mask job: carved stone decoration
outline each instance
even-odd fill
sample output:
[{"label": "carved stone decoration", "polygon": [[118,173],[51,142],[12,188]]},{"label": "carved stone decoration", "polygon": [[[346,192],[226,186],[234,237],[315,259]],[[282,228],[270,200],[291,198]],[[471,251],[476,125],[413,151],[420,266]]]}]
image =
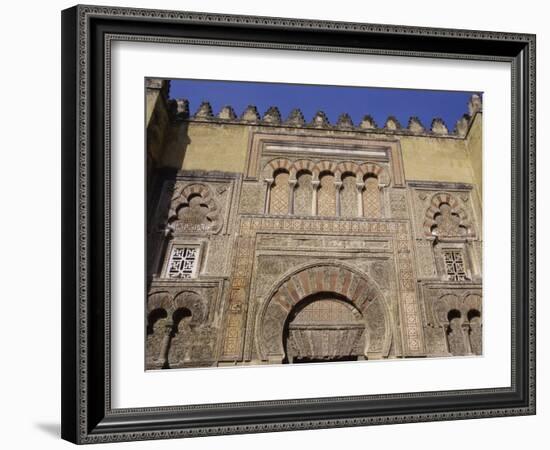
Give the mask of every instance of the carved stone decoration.
[{"label": "carved stone decoration", "polygon": [[216,233],[223,227],[223,220],[220,213],[218,205],[209,187],[201,183],[193,183],[186,185],[181,185],[176,188],[173,194],[168,215],[168,223],[175,233]]},{"label": "carved stone decoration", "polygon": [[288,330],[288,336],[285,344],[287,357],[290,362],[320,360],[344,360],[363,355],[363,350],[359,349],[359,356],[357,352],[358,342],[362,338],[365,328],[362,322],[362,314],[350,304],[329,295],[325,295],[305,302],[294,310],[289,317]]},{"label": "carved stone decoration", "polygon": [[351,174],[346,174],[342,179],[342,188],[340,192],[340,207],[341,205],[340,215],[343,217],[358,217],[358,203],[357,180],[355,175]]},{"label": "carved stone decoration", "polygon": [[280,171],[274,176],[274,181],[271,187],[270,201],[269,210],[270,214],[276,214],[285,215],[289,213],[289,173],[284,171]]},{"label": "carved stone decoration", "polygon": [[249,105],[245,110],[241,116],[241,120],[248,122],[252,122],[255,123],[260,121],[260,117],[258,112],[256,106],[252,105]]},{"label": "carved stone decoration", "polygon": [[384,128],[388,130],[392,130],[393,131],[401,129],[401,126],[399,122],[396,117],[392,116],[390,116],[386,121]]},{"label": "carved stone decoration", "polygon": [[464,259],[462,251],[458,250],[443,251],[443,260],[447,277],[451,281],[465,281],[469,279],[465,268]]},{"label": "carved stone decoration", "polygon": [[482,324],[480,315],[475,315],[470,318],[469,322],[470,328],[469,333],[470,345],[472,353],[476,355],[482,355]]},{"label": "carved stone decoration", "polygon": [[148,297],[147,304],[147,317],[148,321],[146,349],[146,364],[148,368],[163,368],[170,367],[169,358],[169,353],[176,345],[173,341],[174,336],[181,330],[183,335],[189,332],[190,327],[197,326],[205,322],[208,314],[206,301],[194,291],[185,290],[173,296],[166,292],[155,292]]},{"label": "carved stone decoration", "polygon": [[226,276],[229,274],[228,265],[232,241],[223,236],[212,236],[209,241],[208,246],[208,254],[206,262],[205,274],[211,276]]},{"label": "carved stone decoration", "polygon": [[276,107],[272,106],[268,108],[268,109],[265,113],[263,118],[263,122],[270,124],[277,125],[281,123],[281,115],[279,109]]},{"label": "carved stone decoration", "polygon": [[299,109],[293,109],[290,113],[288,117],[285,122],[286,125],[297,126],[302,126],[305,124],[305,120],[302,111]]},{"label": "carved stone decoration", "polygon": [[297,182],[294,193],[294,215],[303,215],[307,216],[312,215],[313,207],[312,209],[313,195],[312,174],[305,171],[300,171],[297,176]]},{"label": "carved stone decoration", "polygon": [[366,178],[371,177],[376,177],[380,186],[383,187],[388,186],[390,182],[390,178],[388,172],[384,166],[379,165],[375,163],[363,163],[360,167],[362,177],[366,179]]},{"label": "carved stone decoration", "polygon": [[406,196],[405,192],[397,191],[390,193],[390,208],[391,214],[393,218],[401,219],[406,218],[408,214],[407,207]]},{"label": "carved stone decoration", "polygon": [[239,212],[242,214],[260,214],[264,212],[265,196],[266,189],[265,184],[255,182],[253,183],[243,183],[241,190],[239,205]]},{"label": "carved stone decoration", "polygon": [[455,294],[449,294],[443,294],[442,296],[435,300],[433,308],[435,316],[439,323],[444,324],[448,322],[448,311],[455,310],[459,311],[462,318],[468,317],[468,314],[472,314],[472,311],[478,311],[481,315],[482,309],[481,296],[477,294],[469,294],[463,298]]},{"label": "carved stone decoration", "polygon": [[450,237],[459,237],[466,238],[473,234],[471,225],[465,212],[455,197],[447,193],[438,193],[433,196],[429,207],[426,211],[423,227],[425,235],[441,238]]},{"label": "carved stone decoration", "polygon": [[188,310],[182,309],[177,315],[172,334],[168,356],[168,363],[170,367],[174,367],[179,363],[184,363],[191,360],[191,351],[193,343],[193,329],[190,324],[190,321],[192,317]]},{"label": "carved stone decoration", "polygon": [[[287,356],[285,346],[285,328],[290,319],[289,330],[295,332],[290,338],[291,357],[310,359],[328,359],[332,353],[338,353],[337,358],[365,356],[375,358],[387,356],[391,342],[390,314],[381,291],[377,284],[367,275],[340,263],[329,262],[304,266],[283,279],[271,290],[258,312],[256,323],[256,340],[258,347],[257,352],[263,360],[281,363]],[[312,338],[315,330],[319,331],[321,343],[304,343],[304,339]],[[365,344],[361,355],[354,354],[358,340]],[[334,303],[316,303],[314,302],[336,302]]]},{"label": "carved stone decoration", "polygon": [[216,332],[217,330],[207,325],[191,326],[188,321],[188,317],[183,317],[175,329],[174,334],[171,340],[170,349],[168,355],[168,366],[176,368],[191,364],[196,365],[211,365],[215,360],[215,350]]},{"label": "carved stone decoration", "polygon": [[224,106],[220,111],[218,114],[218,118],[222,119],[223,120],[235,120],[237,116],[235,112],[231,106]]},{"label": "carved stone decoration", "polygon": [[333,174],[328,172],[320,176],[320,184],[317,199],[318,204],[317,207],[318,216],[336,216],[336,198],[335,179]]},{"label": "carved stone decoration", "polygon": [[146,363],[148,367],[157,368],[162,368],[165,362],[163,356],[163,343],[166,335],[171,333],[172,323],[167,312],[171,310],[170,297],[168,293],[160,292],[150,296],[148,300],[147,328],[146,333]]},{"label": "carved stone decoration", "polygon": [[447,337],[449,349],[450,353],[455,356],[459,356],[466,355],[467,353],[465,334],[462,326],[462,322],[461,317],[453,317],[449,322],[447,333]]},{"label": "carved stone decoration", "polygon": [[416,134],[417,133],[423,133],[425,130],[423,125],[418,117],[411,117],[409,120],[408,125],[408,129],[412,132]]},{"label": "carved stone decoration", "polygon": [[338,117],[337,126],[340,128],[350,129],[354,127],[353,122],[351,116],[347,113],[343,113]]},{"label": "carved stone decoration", "polygon": [[435,356],[449,356],[450,354],[448,348],[447,334],[446,332],[447,330],[440,326],[429,325],[424,327],[424,333],[428,354]]},{"label": "carved stone decoration", "polygon": [[194,324],[202,323],[206,320],[208,311],[206,301],[199,295],[196,292],[185,290],[176,295],[172,301],[173,307],[173,315],[180,309],[186,309],[190,312],[191,316],[189,323]]},{"label": "carved stone decoration", "polygon": [[439,213],[433,218],[436,224],[432,230],[432,234],[436,235],[445,236],[455,236],[465,234],[465,230],[460,228],[460,219],[457,215],[453,215],[451,208],[448,204],[442,204],[439,208]]},{"label": "carved stone decoration", "polygon": [[477,294],[468,294],[464,297],[454,294],[449,293],[435,299],[432,307],[436,318],[440,326],[445,330],[448,344],[448,351],[453,355],[457,356],[469,354],[475,354],[480,355],[482,351],[482,346],[481,317],[482,311],[481,296]]},{"label": "carved stone decoration", "polygon": [[436,268],[434,260],[434,254],[432,241],[424,240],[417,240],[416,244],[419,272],[419,278],[432,278],[436,276]]},{"label": "carved stone decoration", "polygon": [[372,264],[370,270],[372,275],[382,289],[389,289],[391,286],[390,278],[391,279],[390,267],[387,261],[377,261]]},{"label": "carved stone decoration", "polygon": [[311,125],[317,128],[326,128],[330,127],[330,124],[326,115],[323,111],[318,111],[315,115],[312,120]]},{"label": "carved stone decoration", "polygon": [[378,127],[374,119],[369,115],[365,115],[362,120],[360,124],[360,128],[363,129],[374,129],[378,128]]},{"label": "carved stone decoration", "polygon": [[198,195],[190,198],[187,204],[183,205],[178,212],[178,219],[185,223],[192,225],[199,226],[207,221],[208,221],[207,214],[208,216],[209,209],[208,205],[204,203],[204,199]]},{"label": "carved stone decoration", "polygon": [[378,183],[378,179],[374,177],[367,177],[365,181],[365,188],[363,192],[363,208],[364,216],[370,218],[377,218],[381,217],[381,206],[380,193]]},{"label": "carved stone decoration", "polygon": [[447,135],[448,133],[448,129],[446,125],[442,119],[438,118],[437,118],[432,121],[431,128],[432,133],[439,135]]},{"label": "carved stone decoration", "polygon": [[291,161],[285,158],[277,158],[268,162],[264,167],[262,173],[264,179],[269,179],[273,180],[277,172],[284,171],[290,173],[293,165]]}]

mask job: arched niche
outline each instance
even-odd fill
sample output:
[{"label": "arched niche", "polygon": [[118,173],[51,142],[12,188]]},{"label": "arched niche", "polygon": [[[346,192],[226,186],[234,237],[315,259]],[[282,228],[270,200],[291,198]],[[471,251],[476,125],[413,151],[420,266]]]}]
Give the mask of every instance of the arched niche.
[{"label": "arched niche", "polygon": [[380,288],[368,275],[340,262],[335,261],[303,266],[285,275],[270,291],[260,307],[256,317],[255,337],[259,359],[273,363],[281,363],[286,360],[285,343],[285,332],[288,328],[288,320],[310,299],[319,296],[347,303],[358,313],[364,326],[364,338],[363,358],[374,359],[388,357],[392,336],[390,322],[390,312]]}]

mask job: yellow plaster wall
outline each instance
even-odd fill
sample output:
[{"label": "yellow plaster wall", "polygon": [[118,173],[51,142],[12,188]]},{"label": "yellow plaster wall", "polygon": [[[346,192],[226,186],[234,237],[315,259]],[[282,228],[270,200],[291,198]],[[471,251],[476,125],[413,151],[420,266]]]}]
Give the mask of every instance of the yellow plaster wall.
[{"label": "yellow plaster wall", "polygon": [[163,166],[186,170],[211,170],[231,172],[244,172],[248,145],[250,127],[246,126],[192,122],[187,126],[179,127],[176,139],[172,139],[172,145],[164,151]]},{"label": "yellow plaster wall", "polygon": [[[193,170],[214,170],[232,172],[244,172],[252,126],[209,123],[191,122],[174,128],[175,135],[166,140],[170,142],[165,149],[162,165],[176,169]],[[471,183],[481,185],[481,115],[477,114],[467,139],[460,139],[411,136],[395,136],[400,142],[402,152],[406,180],[416,180]],[[358,133],[345,133],[357,137],[367,137],[366,135]],[[376,135],[368,135],[368,139],[373,139]],[[381,139],[389,137],[381,135]]]},{"label": "yellow plaster wall", "polygon": [[478,189],[480,198],[481,201],[483,191],[482,186],[483,186],[482,173],[483,164],[482,162],[483,158],[482,135],[482,114],[477,113],[475,117],[465,142],[468,155],[471,163],[473,175],[474,183]]},{"label": "yellow plaster wall", "polygon": [[403,137],[400,139],[403,157],[405,176],[406,180],[417,180],[449,182],[456,182],[473,183],[472,170],[465,144],[463,140],[425,137]]}]

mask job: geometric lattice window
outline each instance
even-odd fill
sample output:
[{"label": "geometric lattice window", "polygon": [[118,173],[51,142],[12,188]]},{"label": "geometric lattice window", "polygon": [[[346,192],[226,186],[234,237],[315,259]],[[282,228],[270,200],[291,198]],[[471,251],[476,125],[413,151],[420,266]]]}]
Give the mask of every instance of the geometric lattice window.
[{"label": "geometric lattice window", "polygon": [[450,281],[463,281],[467,280],[463,256],[461,251],[444,251],[444,259],[447,276]]},{"label": "geometric lattice window", "polygon": [[320,184],[318,194],[318,206],[317,208],[319,216],[336,216],[336,192],[334,182],[334,175],[328,173],[320,177]]},{"label": "geometric lattice window", "polygon": [[308,216],[312,215],[312,200],[313,196],[312,175],[306,172],[298,173],[297,180],[297,185],[294,194],[294,215],[303,215]]},{"label": "geometric lattice window", "polygon": [[342,188],[340,194],[340,209],[341,207],[340,215],[343,217],[357,217],[358,213],[358,195],[356,179],[355,175],[349,175],[342,177]]},{"label": "geometric lattice window", "polygon": [[271,193],[269,209],[270,214],[274,214],[285,215],[289,213],[289,207],[288,203],[289,199],[289,174],[286,172],[279,172],[275,177],[271,189]]},{"label": "geometric lattice window", "polygon": [[378,184],[378,179],[374,177],[368,177],[365,181],[365,188],[363,192],[363,204],[364,216],[368,218],[379,218],[381,215],[381,209],[380,194]]},{"label": "geometric lattice window", "polygon": [[296,316],[292,322],[291,325],[301,324],[340,323],[356,322],[352,309],[338,301],[328,299],[314,301],[302,309]]},{"label": "geometric lattice window", "polygon": [[168,278],[174,278],[187,279],[195,277],[198,263],[199,247],[173,247],[168,265],[166,274]]}]

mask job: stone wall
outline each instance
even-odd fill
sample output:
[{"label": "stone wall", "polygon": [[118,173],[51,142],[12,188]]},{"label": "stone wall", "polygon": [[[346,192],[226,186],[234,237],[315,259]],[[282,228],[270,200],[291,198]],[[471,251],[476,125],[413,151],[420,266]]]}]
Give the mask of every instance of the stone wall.
[{"label": "stone wall", "polygon": [[207,103],[191,118],[185,101],[161,101],[152,95],[147,107],[167,109],[150,115],[150,125],[162,129],[163,141],[156,146],[154,173],[157,188],[148,201],[147,365],[148,369],[249,364],[285,363],[482,354],[481,246],[481,103],[475,98],[452,134],[440,120],[434,120],[429,131],[414,117],[404,130],[392,117],[379,129],[368,116],[356,127],[345,114],[332,126],[320,112],[309,124],[297,110],[284,122],[274,107],[261,118],[252,106],[238,119],[231,108],[225,108],[215,117]]}]

